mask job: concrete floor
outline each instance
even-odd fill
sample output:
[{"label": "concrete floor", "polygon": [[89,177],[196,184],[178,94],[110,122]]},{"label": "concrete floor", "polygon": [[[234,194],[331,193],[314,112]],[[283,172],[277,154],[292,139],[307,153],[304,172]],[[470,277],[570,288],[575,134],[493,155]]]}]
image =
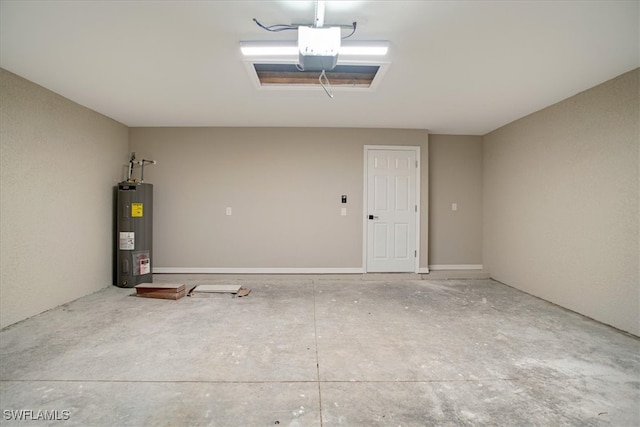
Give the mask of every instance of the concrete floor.
[{"label": "concrete floor", "polygon": [[[155,281],[191,283],[239,283],[253,290],[248,297],[235,298],[227,294],[173,301],[131,297],[132,289],[109,288],[11,326],[0,331],[0,425],[123,426],[431,426],[497,425],[502,426],[640,426],[640,340],[491,280],[420,280],[420,276],[378,276],[340,277],[323,276],[226,278],[159,276]],[[18,410],[31,410],[34,419],[44,410],[67,421],[13,422]]]}]

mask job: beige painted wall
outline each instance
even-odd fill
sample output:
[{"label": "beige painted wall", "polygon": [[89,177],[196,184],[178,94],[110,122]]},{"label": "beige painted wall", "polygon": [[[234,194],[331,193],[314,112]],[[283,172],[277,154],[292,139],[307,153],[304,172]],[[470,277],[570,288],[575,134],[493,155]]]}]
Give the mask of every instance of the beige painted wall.
[{"label": "beige painted wall", "polygon": [[[483,144],[481,136],[442,135],[431,134],[429,138],[429,208],[429,265],[433,268],[473,268],[482,266],[482,212]],[[457,203],[457,211],[452,210],[452,203]]]},{"label": "beige painted wall", "polygon": [[[421,266],[427,266],[428,164],[428,133],[423,130],[284,128],[130,128],[130,148],[140,157],[156,160],[158,164],[145,169],[145,182],[154,183],[154,270],[167,272],[167,268],[245,269],[249,268],[266,269],[282,268],[311,269],[361,269],[363,265],[363,214],[364,145],[404,145],[421,147],[422,241]],[[340,216],[342,194],[348,195],[347,216]],[[232,207],[232,216],[225,215],[226,207]]]},{"label": "beige painted wall", "polygon": [[520,289],[636,335],[640,335],[639,174],[639,69],[628,73],[499,129],[484,137],[484,242],[483,259],[493,278]]},{"label": "beige painted wall", "polygon": [[108,286],[112,283],[113,237],[113,186],[121,176],[121,165],[127,161],[127,127],[76,104],[45,89],[0,68],[0,197],[0,326],[5,326]]}]

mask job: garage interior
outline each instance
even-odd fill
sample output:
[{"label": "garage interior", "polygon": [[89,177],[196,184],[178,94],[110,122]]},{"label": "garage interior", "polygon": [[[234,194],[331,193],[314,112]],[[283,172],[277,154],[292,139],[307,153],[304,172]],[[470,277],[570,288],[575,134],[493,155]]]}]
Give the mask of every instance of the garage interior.
[{"label": "garage interior", "polygon": [[[317,84],[299,88],[262,87],[239,47],[244,40],[295,40],[295,33],[263,31],[251,18],[270,24],[306,23],[320,2],[20,2],[0,2],[0,263],[0,401],[3,425],[239,425],[640,425],[640,404],[640,11],[638,2],[326,2],[327,23],[359,23],[350,40],[389,40],[389,49],[369,87],[333,87],[332,98]],[[245,297],[223,294],[167,300],[133,297],[134,289],[114,287],[115,216],[114,187],[125,178],[131,152],[157,161],[143,176],[153,186],[154,283],[238,284],[252,291]],[[374,272],[368,256],[367,150],[408,150],[416,151],[414,252],[410,268],[400,272]]]}]

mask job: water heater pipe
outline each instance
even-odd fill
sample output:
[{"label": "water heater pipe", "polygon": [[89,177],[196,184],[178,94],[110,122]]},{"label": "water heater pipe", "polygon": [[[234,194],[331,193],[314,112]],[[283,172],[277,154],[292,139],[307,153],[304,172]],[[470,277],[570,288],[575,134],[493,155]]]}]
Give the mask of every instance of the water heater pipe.
[{"label": "water heater pipe", "polygon": [[138,162],[141,168],[141,178],[140,182],[144,182],[144,165],[147,164],[156,164],[156,161],[154,160],[148,160],[144,159]]},{"label": "water heater pipe", "polygon": [[132,152],[131,155],[129,163],[128,173],[127,180],[129,182],[131,182],[132,175],[133,171],[133,167],[135,160],[135,152]]}]

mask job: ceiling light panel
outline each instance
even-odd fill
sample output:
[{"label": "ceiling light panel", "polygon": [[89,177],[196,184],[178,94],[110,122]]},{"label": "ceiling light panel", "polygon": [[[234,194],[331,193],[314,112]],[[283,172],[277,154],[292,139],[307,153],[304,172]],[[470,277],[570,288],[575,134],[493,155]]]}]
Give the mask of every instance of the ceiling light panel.
[{"label": "ceiling light panel", "polygon": [[[297,59],[299,49],[296,41],[245,41],[240,43],[241,52],[246,57],[268,57],[272,56],[283,57],[290,57]],[[389,41],[343,41],[340,47],[339,55],[344,56],[384,56],[388,54]]]}]

